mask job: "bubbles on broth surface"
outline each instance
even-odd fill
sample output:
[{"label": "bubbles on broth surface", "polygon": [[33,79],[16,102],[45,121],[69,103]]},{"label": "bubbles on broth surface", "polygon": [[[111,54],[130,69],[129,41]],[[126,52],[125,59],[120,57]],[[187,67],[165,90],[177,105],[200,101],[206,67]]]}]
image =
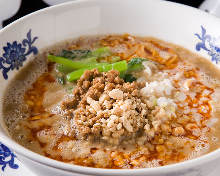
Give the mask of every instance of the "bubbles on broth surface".
[{"label": "bubbles on broth surface", "polygon": [[38,55],[35,59],[31,60],[25,67],[21,69],[17,75],[12,79],[8,86],[4,96],[3,102],[3,106],[4,120],[9,130],[9,132],[13,132],[13,130],[16,124],[20,119],[28,117],[27,111],[27,107],[24,103],[24,95],[27,89],[30,88],[31,84],[43,73],[48,70],[47,69],[47,64],[45,58],[45,53],[43,53]]},{"label": "bubbles on broth surface", "polygon": [[213,142],[217,142],[219,140],[218,137],[213,136],[212,139]]},{"label": "bubbles on broth surface", "polygon": [[220,84],[220,80],[216,78],[212,77],[207,74],[203,72],[200,72],[200,77],[201,75],[202,80],[205,80],[202,82],[206,85],[214,84],[219,85]]},{"label": "bubbles on broth surface", "polygon": [[147,162],[146,165],[147,168],[159,167],[160,166],[159,162],[161,161],[159,160],[155,160],[154,158],[154,160]]}]

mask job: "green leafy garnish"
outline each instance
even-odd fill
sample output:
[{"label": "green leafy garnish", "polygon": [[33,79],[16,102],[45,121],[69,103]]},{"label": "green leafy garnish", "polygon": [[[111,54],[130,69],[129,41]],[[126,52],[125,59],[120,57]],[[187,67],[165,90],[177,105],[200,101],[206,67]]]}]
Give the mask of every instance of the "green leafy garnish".
[{"label": "green leafy garnish", "polygon": [[57,64],[56,67],[57,70],[62,73],[66,74],[73,71],[73,69],[71,67],[65,66],[61,64]]},{"label": "green leafy garnish", "polygon": [[143,64],[142,66],[143,61],[146,61],[146,59],[142,58],[135,58],[131,59],[128,63],[128,68],[127,72],[129,73],[133,71],[138,71],[144,68]]},{"label": "green leafy garnish", "polygon": [[63,85],[65,84],[65,80],[64,76],[58,76],[57,78],[57,82],[61,84],[62,85]]},{"label": "green leafy garnish", "polygon": [[[125,61],[120,61],[120,57],[118,56],[113,56],[111,52],[109,47],[102,47],[96,49],[92,51],[88,50],[63,50],[60,54],[59,56],[49,55],[48,56],[48,60],[51,62],[55,62],[56,64],[56,69],[64,75],[65,76],[59,77],[57,77],[58,82],[61,84],[65,84],[66,80],[70,82],[73,81],[78,80],[81,76],[86,70],[98,69],[101,72],[106,72],[110,70],[116,70],[120,72],[120,76],[126,81],[124,82],[132,82],[136,80],[136,79],[131,73],[134,71],[138,71],[144,68],[142,64],[145,59],[143,58],[135,58],[131,59],[128,63],[124,60]],[[107,57],[110,56],[112,57]]]},{"label": "green leafy garnish", "polygon": [[97,57],[93,56],[86,58],[79,61],[86,63],[97,63]]},{"label": "green leafy garnish", "polygon": [[62,57],[70,59],[80,58],[84,58],[88,56],[91,52],[90,50],[62,50],[62,51],[59,56]]},{"label": "green leafy garnish", "polygon": [[69,70],[70,68],[74,70],[74,69],[78,69],[85,68],[90,66],[94,66],[99,65],[99,63],[95,63],[80,61],[75,61],[61,57],[52,55],[48,55],[48,60],[51,62],[55,62],[59,64],[63,65],[63,67],[68,67]]},{"label": "green leafy garnish", "polygon": [[98,58],[102,57],[106,57],[111,55],[111,52],[109,47],[101,47],[103,48],[98,48],[93,51],[89,54],[89,56],[98,57]]},{"label": "green leafy garnish", "polygon": [[79,59],[84,58],[88,58],[90,57],[95,58],[106,57],[111,55],[111,52],[109,47],[100,47],[102,48],[98,48],[92,51],[88,50],[62,50],[62,51],[59,56],[62,57],[70,59],[74,59],[78,58]]},{"label": "green leafy garnish", "polygon": [[132,82],[136,80],[136,79],[131,73],[135,71],[139,71],[145,67],[142,65],[143,61],[147,60],[144,58],[134,58],[132,59],[128,62],[128,69],[125,71],[127,72],[121,73],[120,77],[123,79],[124,79],[125,82]]},{"label": "green leafy garnish", "polygon": [[137,80],[138,79],[131,74],[125,74],[123,77],[124,81],[127,82],[132,82]]},{"label": "green leafy garnish", "polygon": [[111,59],[110,63],[111,62],[112,63],[120,61],[120,57],[118,56],[112,56]]},{"label": "green leafy garnish", "polygon": [[66,77],[69,82],[74,81],[80,78],[86,70],[91,70],[97,68],[99,72],[106,72],[112,70],[116,70],[120,72],[123,72],[127,70],[127,62],[125,61],[121,61],[111,64],[104,64],[104,65],[100,63],[100,65],[92,66],[85,68],[79,69],[75,71],[68,74],[67,75]]}]

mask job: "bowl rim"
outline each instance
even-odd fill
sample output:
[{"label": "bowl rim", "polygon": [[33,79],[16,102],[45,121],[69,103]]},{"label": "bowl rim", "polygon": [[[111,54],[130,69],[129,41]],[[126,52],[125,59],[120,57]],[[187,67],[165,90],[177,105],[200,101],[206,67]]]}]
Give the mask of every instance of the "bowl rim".
[{"label": "bowl rim", "polygon": [[[201,156],[197,158],[192,159],[173,164],[152,168],[128,169],[111,169],[95,168],[82,166],[78,165],[70,164],[55,160],[46,157],[31,151],[31,150],[27,149],[19,144],[13,140],[7,135],[4,133],[0,135],[0,141],[6,145],[17,153],[31,160],[44,165],[54,168],[66,171],[78,173],[82,174],[95,175],[119,175],[145,174],[156,174],[168,172],[178,172],[185,169],[190,168],[204,164],[216,159],[220,157],[220,148],[207,154]],[[54,10],[70,5],[75,5],[83,3],[96,2],[105,0],[76,0],[75,1],[67,2],[49,7],[47,7],[29,14],[13,22],[0,30],[0,36],[5,33],[9,29],[21,23],[25,19],[31,18],[33,16],[39,15],[45,12],[51,12]],[[153,0],[147,0],[151,3],[160,3],[164,5],[172,5],[178,8],[182,8],[190,10],[199,13],[199,15],[204,16],[207,18],[213,19],[217,21],[220,21],[217,17],[211,15],[196,8],[181,4],[173,2],[158,0],[157,1]],[[106,0],[105,1],[112,1],[110,0]],[[136,1],[134,0],[128,0],[131,1]]]}]

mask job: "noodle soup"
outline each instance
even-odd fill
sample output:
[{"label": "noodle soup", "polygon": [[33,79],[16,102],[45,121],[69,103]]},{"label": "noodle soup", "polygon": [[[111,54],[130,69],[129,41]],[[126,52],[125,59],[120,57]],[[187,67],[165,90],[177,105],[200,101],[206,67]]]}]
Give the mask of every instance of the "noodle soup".
[{"label": "noodle soup", "polygon": [[100,168],[124,169],[158,167],[195,158],[219,148],[220,125],[219,118],[219,99],[220,83],[218,79],[220,75],[219,71],[206,60],[190,52],[183,48],[154,38],[133,36],[128,34],[122,35],[92,36],[84,37],[49,48],[19,73],[9,86],[5,94],[4,107],[4,119],[11,137],[19,143],[29,149],[40,154],[56,160],[79,165]]}]

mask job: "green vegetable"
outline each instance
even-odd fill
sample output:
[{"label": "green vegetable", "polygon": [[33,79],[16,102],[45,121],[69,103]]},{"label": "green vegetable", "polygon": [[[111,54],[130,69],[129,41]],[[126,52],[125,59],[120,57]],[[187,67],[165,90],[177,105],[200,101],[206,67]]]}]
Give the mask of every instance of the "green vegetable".
[{"label": "green vegetable", "polygon": [[111,63],[117,62],[120,61],[120,57],[118,56],[112,56],[111,59]]},{"label": "green vegetable", "polygon": [[[57,70],[62,73],[67,74],[66,79],[71,82],[72,81],[79,79],[83,73],[87,70],[91,70],[95,68],[96,68],[101,72],[106,72],[110,70],[117,70],[120,72],[120,76],[126,81],[124,82],[132,82],[136,80],[136,78],[131,74],[130,73],[134,71],[138,71],[142,69],[143,69],[143,67],[142,62],[147,59],[139,58],[135,58],[131,59],[128,63],[125,61],[120,61],[120,57],[118,56],[112,56],[110,62],[112,63],[105,63],[107,62],[99,63],[98,63],[96,59],[106,57],[111,55],[111,51],[110,51],[109,47],[103,47],[97,49],[93,51],[87,50],[71,50],[73,51],[64,50],[62,51],[61,56],[58,56],[48,55],[48,60],[51,62],[56,62],[57,64]],[[61,84],[65,84],[65,79],[59,78],[58,80]],[[85,58],[78,61],[73,61],[74,58],[80,59],[81,58]]]},{"label": "green vegetable", "polygon": [[[64,66],[63,64],[57,64],[57,66],[56,67],[59,72],[66,73],[72,72],[74,69],[73,68],[68,66]],[[95,57],[89,57],[91,58],[86,58],[81,60],[80,62],[85,63],[91,64],[89,63],[93,64],[91,63],[97,63],[96,59],[98,58]]]},{"label": "green vegetable", "polygon": [[65,79],[62,75],[61,77],[57,77],[58,84],[59,83],[63,85],[65,84]]},{"label": "green vegetable", "polygon": [[63,64],[61,65],[66,66],[73,69],[77,69],[82,68],[87,66],[81,62],[77,61],[73,61],[65,58],[63,57],[56,56],[50,55],[48,55],[48,60],[51,62],[55,62],[59,64]]},{"label": "green vegetable", "polygon": [[73,69],[71,67],[65,66],[61,64],[57,64],[56,67],[57,70],[62,73],[66,74],[73,71]]},{"label": "green vegetable", "polygon": [[131,59],[128,63],[128,68],[126,72],[120,74],[120,76],[123,80],[124,79],[125,82],[132,82],[136,80],[136,79],[131,73],[131,72],[136,71],[138,71],[144,68],[143,64],[142,66],[143,61],[147,60],[144,58],[135,58]]},{"label": "green vegetable", "polygon": [[[110,55],[111,53],[109,48],[107,47],[102,47],[104,48],[99,48],[91,52],[90,50],[70,50],[72,51],[66,50],[62,50],[60,56],[58,56],[48,55],[48,60],[51,62],[56,62],[57,64],[57,70],[65,74],[71,72],[76,69],[80,69],[83,68],[96,66],[97,62],[97,58],[100,57],[105,57]],[[118,60],[118,58],[114,58],[114,62]],[[73,61],[73,59],[81,59],[77,61]]]},{"label": "green vegetable", "polygon": [[89,56],[98,57],[98,58],[102,57],[106,57],[111,55],[111,52],[109,47],[101,47],[103,48],[99,48],[93,51],[89,54]]},{"label": "green vegetable", "polygon": [[137,78],[136,78],[131,74],[125,74],[123,77],[124,81],[127,82],[132,82],[137,80]]},{"label": "green vegetable", "polygon": [[62,50],[61,55],[60,53],[59,57],[69,58],[67,59],[73,59],[78,58],[78,59],[82,58],[93,57],[93,58],[95,57],[97,58],[110,56],[111,55],[111,51],[110,51],[109,47],[100,47],[102,48],[98,48],[93,51],[87,50]]},{"label": "green vegetable", "polygon": [[128,63],[128,68],[127,72],[129,72],[129,73],[133,71],[137,71],[143,69],[144,68],[142,64],[142,62],[146,60],[147,59],[141,58],[135,58],[131,59]]},{"label": "green vegetable", "polygon": [[92,66],[85,68],[77,70],[71,73],[67,74],[66,79],[67,77],[67,80],[71,82],[72,81],[79,79],[83,73],[87,70],[91,70],[95,68],[96,68],[100,71],[98,72],[106,72],[110,70],[116,70],[120,72],[123,72],[127,70],[127,62],[125,61],[120,61],[112,64],[108,64],[96,66]]},{"label": "green vegetable", "polygon": [[[87,63],[83,61],[72,61],[72,60],[57,56],[49,55],[48,56],[48,60],[51,62],[55,62],[59,64],[63,65],[63,67],[69,67],[67,68],[62,68],[65,70],[74,69],[72,70],[77,69],[86,68],[92,66],[96,66],[100,64],[98,63]],[[107,63],[102,63],[105,64]]]},{"label": "green vegetable", "polygon": [[97,63],[97,57],[96,57],[92,56],[94,57],[89,57],[81,60],[79,61],[86,63]]},{"label": "green vegetable", "polygon": [[91,52],[90,50],[62,50],[62,51],[59,56],[62,57],[70,59],[80,58],[84,58],[88,56]]}]

